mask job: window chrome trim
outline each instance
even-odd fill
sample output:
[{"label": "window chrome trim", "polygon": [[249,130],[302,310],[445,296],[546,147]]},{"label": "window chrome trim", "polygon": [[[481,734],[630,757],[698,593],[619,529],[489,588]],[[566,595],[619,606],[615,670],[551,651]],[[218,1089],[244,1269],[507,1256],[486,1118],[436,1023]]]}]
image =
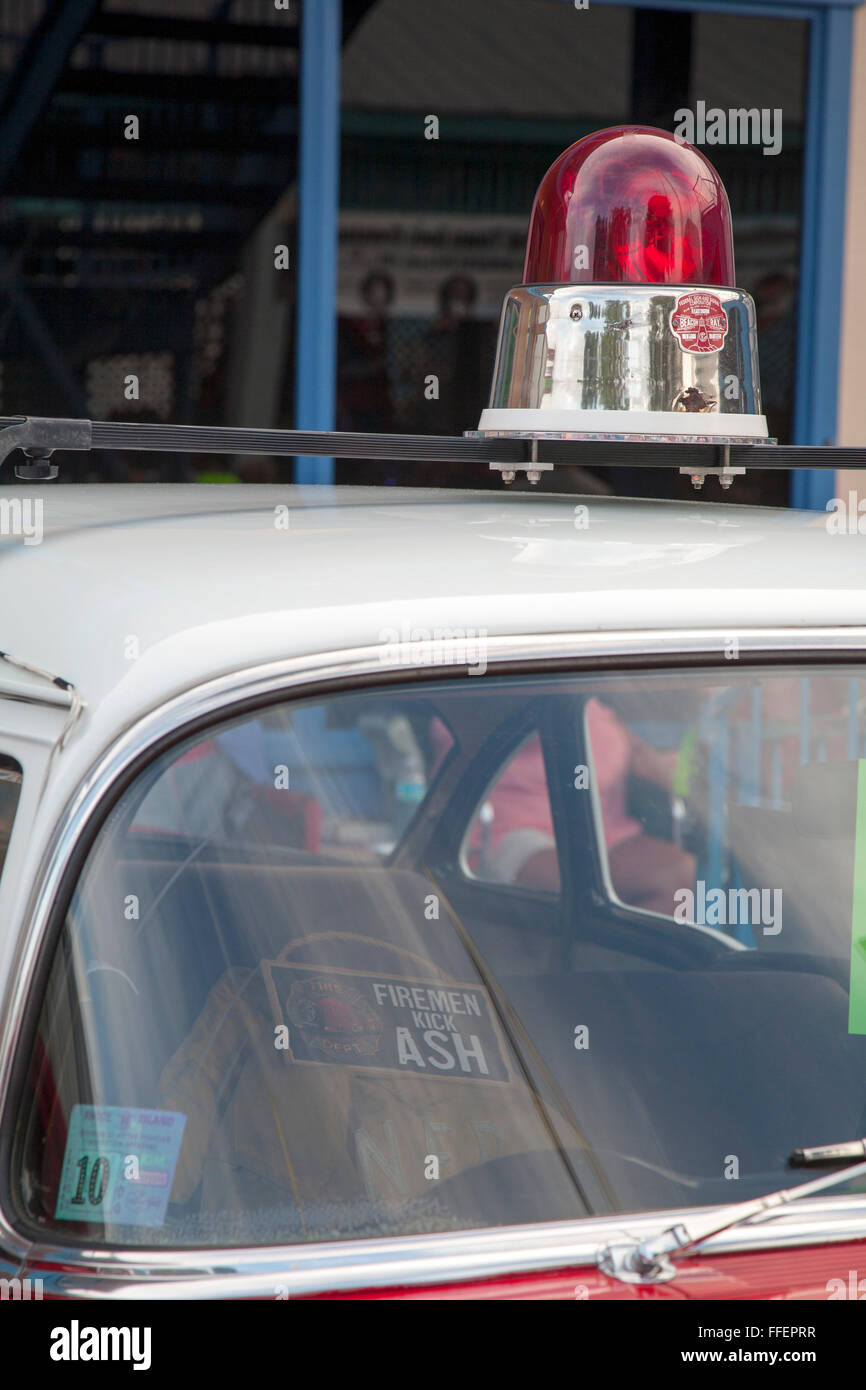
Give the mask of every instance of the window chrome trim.
[{"label": "window chrome trim", "polygon": [[[688,1222],[715,1209],[701,1208],[488,1229],[429,1235],[354,1240],[279,1247],[212,1249],[106,1251],[90,1250],[70,1251],[69,1246],[32,1246],[22,1274],[42,1278],[47,1296],[71,1298],[128,1299],[274,1298],[363,1289],[450,1285],[513,1274],[569,1269],[595,1269],[599,1249],[618,1239],[643,1240],[682,1220]],[[866,1237],[866,1197],[814,1200],[802,1202],[796,1216],[772,1211],[760,1221],[710,1238],[680,1262],[686,1275],[690,1260],[727,1254],[843,1243]]]},{"label": "window chrome trim", "polygon": [[[673,1222],[714,1208],[584,1218],[579,1221],[430,1235],[247,1249],[135,1249],[127,1251],[28,1242],[11,1224],[8,1212],[0,1207],[0,1254],[41,1275],[50,1291],[72,1297],[277,1297],[276,1286],[292,1293],[458,1281],[594,1263],[599,1247],[626,1234],[642,1239],[661,1232]],[[300,695],[378,678],[387,684],[462,676],[477,664],[477,640],[424,642],[425,660],[419,665],[417,643],[389,644],[286,659],[227,673],[184,691],[138,717],[104,750],[62,812],[50,842],[45,873],[31,893],[0,1017],[0,1118],[10,1104],[10,1084],[30,992],[54,906],[78,847],[102,821],[101,810],[132,770],[208,720],[230,717],[282,693]],[[671,630],[507,636],[486,638],[486,669],[494,675],[604,667],[609,660],[643,667],[657,662],[723,661],[731,629]],[[708,1240],[697,1254],[765,1249],[866,1239],[866,1197],[810,1199]],[[737,629],[739,664],[866,659],[866,627]]]}]

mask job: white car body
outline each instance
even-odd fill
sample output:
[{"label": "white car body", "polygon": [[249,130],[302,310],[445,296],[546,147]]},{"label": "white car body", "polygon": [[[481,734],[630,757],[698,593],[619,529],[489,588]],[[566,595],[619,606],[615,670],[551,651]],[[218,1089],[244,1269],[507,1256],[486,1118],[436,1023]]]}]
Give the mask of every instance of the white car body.
[{"label": "white car body", "polygon": [[[628,652],[724,652],[825,650],[860,658],[866,649],[866,538],[831,536],[823,514],[707,504],[492,492],[160,485],[151,487],[49,486],[44,489],[44,539],[37,546],[6,536],[1,544],[2,650],[73,684],[84,707],[57,747],[70,715],[68,698],[48,682],[0,660],[0,752],[15,757],[23,769],[22,794],[0,883],[0,1097],[5,1094],[19,1019],[54,893],[85,826],[127,764],[168,731],[267,690],[341,673],[401,670],[407,679],[435,664],[495,666],[504,659]],[[841,1236],[866,1235],[866,1197],[833,1208]],[[507,1231],[492,1236],[475,1270],[506,1268]],[[524,1267],[562,1264],[562,1247],[551,1237],[544,1255],[528,1254]],[[0,1218],[0,1252],[24,1254],[5,1217]],[[442,1237],[442,1270],[461,1245],[459,1237]],[[334,1268],[312,1277],[306,1288],[329,1287]],[[656,1231],[665,1224],[657,1215],[635,1224]]]}]

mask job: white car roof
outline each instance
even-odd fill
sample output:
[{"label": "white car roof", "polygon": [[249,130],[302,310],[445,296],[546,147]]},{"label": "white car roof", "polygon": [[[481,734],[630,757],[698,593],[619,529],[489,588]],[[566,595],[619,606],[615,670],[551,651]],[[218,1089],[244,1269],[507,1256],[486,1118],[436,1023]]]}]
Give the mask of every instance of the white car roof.
[{"label": "white car roof", "polygon": [[[656,628],[855,625],[866,623],[866,536],[828,534],[827,514],[718,504],[536,494],[383,488],[160,484],[51,486],[42,488],[44,541],[28,545],[18,536],[0,536],[0,576],[4,582],[0,648],[73,680],[91,709],[119,687],[135,684],[135,671],[160,665],[166,692],[251,662],[380,643],[385,632],[440,628],[487,635]],[[287,508],[288,530],[276,524],[277,508]]]},{"label": "white car roof", "polygon": [[[64,806],[77,807],[101,758],[141,717],[217,676],[268,663],[407,640],[683,629],[716,629],[725,641],[742,629],[866,626],[866,537],[828,534],[827,515],[707,503],[643,501],[516,492],[161,484],[49,486],[42,489],[44,536],[38,545],[7,533],[13,509],[0,507],[1,649],[75,683],[85,710],[70,728],[68,710],[7,698],[15,688],[58,701],[66,698],[50,684],[0,661],[0,751],[19,758],[26,772],[11,850],[0,885],[0,907],[11,924],[20,918]],[[61,753],[46,761],[64,726],[69,735]]]}]

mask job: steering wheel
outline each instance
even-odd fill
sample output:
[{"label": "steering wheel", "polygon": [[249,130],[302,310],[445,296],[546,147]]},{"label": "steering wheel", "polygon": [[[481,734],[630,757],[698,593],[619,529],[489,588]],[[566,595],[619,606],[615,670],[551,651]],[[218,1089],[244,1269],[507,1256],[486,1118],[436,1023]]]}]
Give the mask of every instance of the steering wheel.
[{"label": "steering wheel", "polygon": [[428,958],[396,944],[388,941],[350,932],[331,931],[311,934],[288,943],[282,949],[276,959],[277,963],[284,962],[295,950],[304,945],[327,940],[338,940],[359,943],[385,949],[409,958],[422,966],[426,972],[433,972],[447,982],[456,983],[446,972],[431,962]]}]

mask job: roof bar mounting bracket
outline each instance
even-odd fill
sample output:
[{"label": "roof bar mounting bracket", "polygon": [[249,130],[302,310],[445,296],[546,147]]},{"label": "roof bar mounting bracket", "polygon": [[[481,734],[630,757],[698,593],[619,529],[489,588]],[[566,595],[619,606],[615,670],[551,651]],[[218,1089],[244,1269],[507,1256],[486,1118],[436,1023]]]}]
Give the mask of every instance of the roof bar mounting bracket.
[{"label": "roof bar mounting bracket", "polygon": [[707,476],[718,476],[721,487],[726,490],[731,488],[735,476],[745,474],[746,470],[745,466],[730,466],[730,444],[723,444],[718,446],[720,461],[720,466],[695,468],[683,467],[679,469],[680,474],[688,475],[696,491],[701,489]]}]

